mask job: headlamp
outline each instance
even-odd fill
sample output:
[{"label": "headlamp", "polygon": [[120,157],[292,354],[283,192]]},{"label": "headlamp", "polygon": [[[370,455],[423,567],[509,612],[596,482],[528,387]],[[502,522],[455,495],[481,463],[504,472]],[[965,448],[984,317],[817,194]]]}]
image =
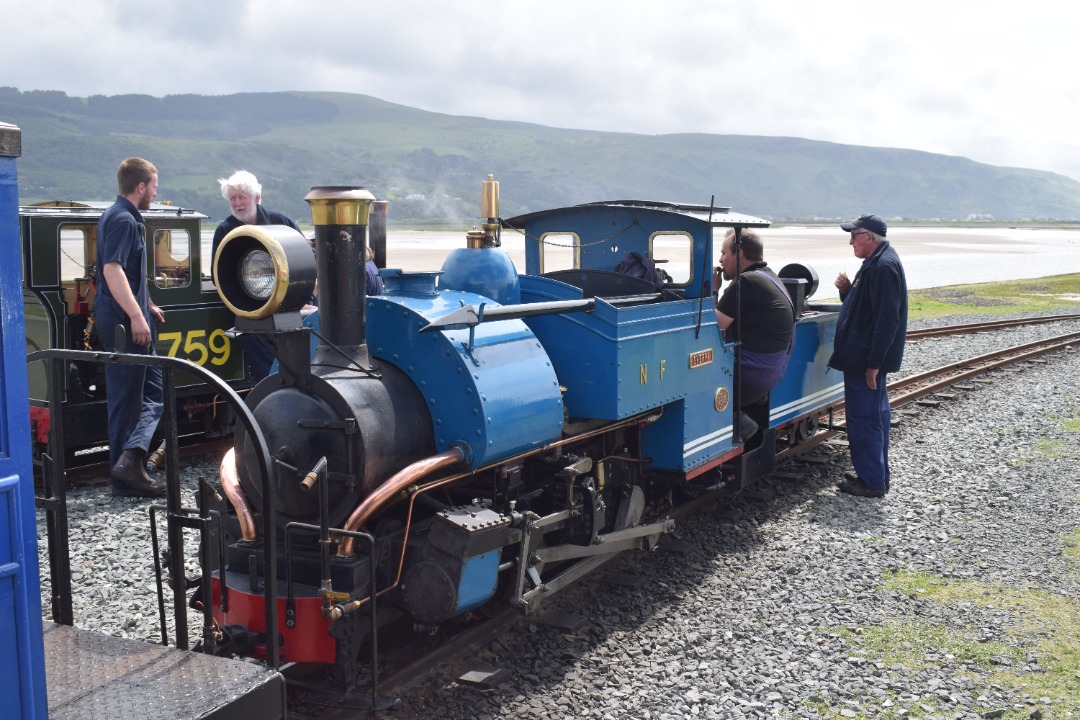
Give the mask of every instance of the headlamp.
[{"label": "headlamp", "polygon": [[240,261],[237,273],[241,288],[246,293],[254,299],[264,301],[270,298],[274,287],[275,276],[274,265],[271,254],[261,249],[255,249],[246,253]]},{"label": "headlamp", "polygon": [[316,274],[316,262],[308,240],[294,228],[283,225],[246,225],[234,229],[223,238],[213,261],[213,275],[221,299],[238,317],[250,320],[262,320],[278,313],[299,311],[310,299],[314,290]]}]

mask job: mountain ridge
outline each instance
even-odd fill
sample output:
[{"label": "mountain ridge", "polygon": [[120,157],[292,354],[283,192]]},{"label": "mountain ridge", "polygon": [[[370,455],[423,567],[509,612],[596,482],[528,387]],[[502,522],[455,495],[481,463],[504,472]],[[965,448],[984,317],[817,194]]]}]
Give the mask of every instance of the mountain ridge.
[{"label": "mountain ridge", "polygon": [[241,168],[253,171],[264,185],[263,203],[302,220],[310,214],[303,198],[314,185],[363,185],[390,202],[389,222],[472,225],[477,221],[480,182],[492,173],[501,183],[504,216],[564,205],[617,198],[636,198],[723,205],[778,221],[835,220],[871,211],[888,218],[912,220],[1074,221],[1080,219],[1080,182],[1059,174],[1031,169],[993,166],[960,157],[915,150],[860,146],[790,137],[689,133],[654,135],[557,128],[526,122],[442,114],[401,105],[356,93],[299,91],[221,95],[128,95],[73,97],[65,93],[0,87],[0,120],[17,125],[23,130],[23,154],[17,165],[22,202],[59,199],[109,199],[115,195],[114,167],[129,154],[147,157],[162,170],[160,197],[221,219],[228,211],[215,180]]}]

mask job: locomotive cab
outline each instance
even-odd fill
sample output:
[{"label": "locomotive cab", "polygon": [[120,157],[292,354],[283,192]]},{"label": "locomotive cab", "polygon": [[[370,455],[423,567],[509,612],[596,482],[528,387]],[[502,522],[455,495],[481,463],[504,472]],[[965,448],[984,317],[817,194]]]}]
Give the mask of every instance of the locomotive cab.
[{"label": "locomotive cab", "polygon": [[[28,353],[48,348],[97,350],[101,348],[93,322],[97,279],[96,256],[98,220],[111,203],[55,201],[19,207],[23,270],[23,295]],[[241,354],[226,334],[233,318],[213,289],[197,279],[207,270],[201,250],[201,222],[208,217],[195,211],[156,202],[142,212],[148,241],[147,274],[150,299],[167,313],[168,324],[158,329],[157,354],[184,358],[214,369],[218,375],[242,388],[246,376]],[[72,362],[60,393],[66,404],[64,437],[71,453],[104,444],[106,424],[104,365]],[[231,418],[217,409],[187,374],[177,375],[177,390],[184,409],[179,418],[181,434],[227,432]],[[48,407],[46,367],[41,362],[29,366],[31,416],[35,446],[42,449],[47,443],[51,416]]]}]

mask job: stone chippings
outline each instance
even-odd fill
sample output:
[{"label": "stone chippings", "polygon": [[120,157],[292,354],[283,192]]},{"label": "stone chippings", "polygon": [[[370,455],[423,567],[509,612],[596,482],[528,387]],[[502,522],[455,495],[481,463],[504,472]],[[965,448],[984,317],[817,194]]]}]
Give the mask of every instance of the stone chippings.
[{"label": "stone chippings", "polygon": [[[769,479],[762,485],[769,499],[740,499],[728,508],[710,507],[679,523],[674,534],[691,547],[687,553],[627,553],[572,588],[550,598],[545,607],[587,619],[576,636],[528,618],[476,653],[472,660],[508,669],[509,681],[486,691],[455,682],[462,664],[440,669],[403,697],[403,705],[387,718],[614,718],[865,717],[995,717],[998,710],[1034,718],[1051,711],[1058,698],[1031,698],[985,680],[982,669],[942,653],[914,669],[882,662],[851,639],[869,628],[910,616],[932,624],[965,629],[988,641],[1007,642],[1010,616],[972,603],[959,618],[955,610],[881,586],[884,577],[897,570],[1050,591],[1080,601],[1080,582],[1061,557],[1064,536],[1080,527],[1080,478],[1074,468],[1080,453],[1080,434],[1064,430],[1058,417],[1075,418],[1080,392],[1080,350],[960,393],[955,400],[903,419],[892,431],[892,493],[881,501],[836,493],[834,485],[849,464],[845,448],[826,446],[827,464],[806,464],[801,481]],[[147,501],[110,498],[107,488],[76,488],[70,497],[76,625],[119,636],[159,641],[148,535]],[[953,338],[927,340],[908,345],[903,376],[975,354],[1080,329],[1074,321]],[[217,457],[190,461],[182,470],[186,505],[193,504],[197,477],[216,477]],[[604,578],[629,572],[645,579],[637,588],[613,585]],[[42,572],[47,573],[43,523],[39,515]],[[1058,443],[1059,453],[1039,453],[1045,439]],[[945,325],[979,320],[955,316],[933,323]],[[195,574],[194,542],[189,544],[188,565]],[[48,618],[48,583],[41,597]],[[189,621],[195,633],[201,620],[194,613]],[[1039,657],[1028,659],[1037,672]]]}]

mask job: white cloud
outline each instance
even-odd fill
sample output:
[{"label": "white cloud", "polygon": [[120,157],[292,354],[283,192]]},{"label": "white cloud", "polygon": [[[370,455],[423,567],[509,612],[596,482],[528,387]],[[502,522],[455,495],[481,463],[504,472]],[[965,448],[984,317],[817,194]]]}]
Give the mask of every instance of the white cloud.
[{"label": "white cloud", "polygon": [[809,3],[799,0],[675,0],[668,2],[577,0],[451,3],[405,0],[384,4],[331,2],[327,0],[163,1],[149,5],[131,0],[85,0],[76,11],[58,0],[37,0],[6,11],[9,34],[0,48],[1,83],[24,89],[59,89],[74,95],[144,93],[153,95],[291,90],[330,90],[361,93],[428,110],[569,127],[653,134],[691,132],[794,136],[852,144],[910,148],[965,156],[983,162],[1051,170],[1080,179],[1080,146],[1074,138],[1080,91],[1080,79],[1074,71],[1072,11],[1047,0],[964,4],[925,0],[871,4],[842,0]]}]

